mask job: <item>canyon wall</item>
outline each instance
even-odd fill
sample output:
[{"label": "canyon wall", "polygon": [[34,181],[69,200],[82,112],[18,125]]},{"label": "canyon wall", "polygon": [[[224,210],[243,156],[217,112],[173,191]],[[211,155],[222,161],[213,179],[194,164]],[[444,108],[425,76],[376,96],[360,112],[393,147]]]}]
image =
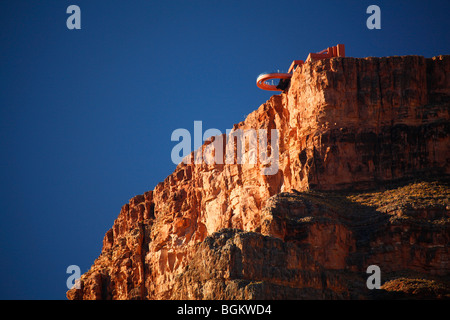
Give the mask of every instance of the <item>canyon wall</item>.
[{"label": "canyon wall", "polygon": [[[152,190],[133,198],[123,206],[111,229],[104,236],[102,253],[80,280],[81,288],[68,290],[67,297],[71,299],[350,299],[377,298],[381,291],[391,298],[394,291],[412,294],[406,284],[422,278],[420,295],[448,298],[450,199],[447,178],[450,174],[450,55],[427,58],[416,56],[379,58],[333,58],[306,63],[295,70],[286,91],[269,99],[243,121],[233,126],[233,132],[264,129],[278,129],[278,144],[269,141],[268,155],[278,151],[279,157],[276,174],[264,175],[268,163],[217,164],[206,161],[196,164],[195,158],[211,149],[215,142],[225,141],[226,136],[214,137],[190,155],[190,163],[180,163],[172,174]],[[379,265],[384,274],[391,275],[391,280],[385,278],[385,289],[374,293],[366,288],[366,267],[371,264]],[[247,142],[244,157],[256,152]],[[439,181],[420,184],[417,180],[427,181],[437,177]],[[390,192],[386,191],[392,183],[398,183]],[[401,182],[416,180],[412,185]]]}]

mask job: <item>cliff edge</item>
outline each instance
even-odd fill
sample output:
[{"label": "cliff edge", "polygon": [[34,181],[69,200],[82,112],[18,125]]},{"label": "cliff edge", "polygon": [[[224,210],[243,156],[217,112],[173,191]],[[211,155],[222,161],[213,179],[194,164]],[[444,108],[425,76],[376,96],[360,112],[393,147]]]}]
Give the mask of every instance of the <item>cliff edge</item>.
[{"label": "cliff edge", "polygon": [[[236,164],[180,163],[174,172],[152,190],[133,198],[123,206],[111,229],[104,236],[102,253],[80,280],[81,288],[67,291],[68,299],[304,299],[441,298],[450,298],[449,274],[450,202],[450,55],[427,58],[419,56],[397,56],[381,58],[334,58],[305,63],[294,71],[289,86],[283,93],[273,96],[243,121],[233,126],[233,130],[278,129],[278,157],[276,174],[261,175],[266,163]],[[366,287],[368,265],[379,265],[382,275],[382,289],[370,290]],[[204,143],[202,150],[214,141],[217,137]],[[249,147],[243,155],[251,156]]]}]

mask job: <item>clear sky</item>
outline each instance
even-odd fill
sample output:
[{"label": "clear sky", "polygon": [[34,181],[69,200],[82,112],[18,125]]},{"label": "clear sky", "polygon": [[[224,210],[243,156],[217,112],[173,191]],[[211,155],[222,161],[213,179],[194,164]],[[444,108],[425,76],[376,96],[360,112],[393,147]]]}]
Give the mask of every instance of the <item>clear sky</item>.
[{"label": "clear sky", "polygon": [[[152,189],[176,168],[171,159],[171,150],[177,143],[171,141],[171,133],[178,128],[185,128],[192,132],[195,119],[203,121],[203,129],[216,128],[224,132],[266,101],[272,93],[256,88],[256,76],[265,71],[286,71],[293,59],[306,59],[308,54],[341,43],[345,43],[347,56],[360,57],[416,54],[428,57],[450,53],[450,1],[247,1],[228,1],[72,0],[0,0],[0,272],[0,299],[65,299],[67,265],[79,265],[83,274],[88,270],[100,253],[104,234],[113,224],[122,206],[132,197]],[[381,7],[381,30],[368,30],[366,9],[371,3]],[[81,30],[68,30],[66,8],[73,3],[81,8]]]}]

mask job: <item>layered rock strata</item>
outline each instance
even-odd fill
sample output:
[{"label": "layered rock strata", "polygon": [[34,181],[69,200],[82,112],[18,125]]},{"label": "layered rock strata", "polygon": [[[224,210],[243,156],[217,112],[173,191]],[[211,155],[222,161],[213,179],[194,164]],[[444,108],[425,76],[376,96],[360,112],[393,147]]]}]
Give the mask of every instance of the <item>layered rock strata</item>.
[{"label": "layered rock strata", "polygon": [[[180,163],[174,172],[152,190],[131,199],[122,209],[112,228],[105,235],[101,254],[89,271],[81,277],[81,289],[68,290],[68,299],[282,299],[286,298],[357,299],[377,296],[365,286],[367,265],[376,264],[388,275],[385,292],[409,292],[403,284],[424,277],[439,289],[419,291],[433,297],[448,297],[449,253],[449,197],[446,179],[450,173],[450,55],[427,59],[419,56],[380,58],[333,58],[306,63],[295,70],[288,89],[280,95],[273,96],[242,122],[234,125],[233,130],[278,129],[277,149],[269,139],[269,146],[279,154],[278,171],[270,176],[261,174],[267,165],[260,160],[255,164],[196,164],[193,158],[201,153],[192,153],[190,164]],[[375,201],[368,203],[367,189],[386,188],[387,183],[440,176],[438,185],[424,185],[432,202],[417,207],[416,190],[404,207],[401,197],[389,203],[389,208]],[[227,137],[223,136],[206,141],[201,150],[205,152],[209,145]],[[253,151],[248,145],[244,155],[250,157]],[[443,192],[442,197],[434,194],[436,188]]]}]

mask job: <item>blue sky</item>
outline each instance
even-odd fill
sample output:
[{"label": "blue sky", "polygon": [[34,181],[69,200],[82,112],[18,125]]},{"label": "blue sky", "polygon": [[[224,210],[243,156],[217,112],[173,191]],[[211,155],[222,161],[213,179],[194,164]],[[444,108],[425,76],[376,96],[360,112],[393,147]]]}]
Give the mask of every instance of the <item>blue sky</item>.
[{"label": "blue sky", "polygon": [[[229,1],[69,0],[0,0],[0,225],[2,229],[0,236],[0,299],[65,299],[67,266],[75,264],[85,273],[100,253],[104,234],[111,227],[121,208],[132,197],[150,190],[172,172],[176,165],[171,162],[171,150],[177,142],[170,141],[171,133],[178,128],[185,128],[192,132],[195,119],[203,121],[203,129],[216,128],[224,132],[267,100],[271,94],[255,87],[256,78],[262,71],[287,70],[293,59],[306,59],[308,54],[339,43],[345,43],[347,56],[360,57],[416,54],[428,57],[450,53],[449,1]],[[371,3],[381,7],[381,30],[368,30],[366,9]],[[66,9],[73,3],[81,8],[81,30],[68,30]]]}]

